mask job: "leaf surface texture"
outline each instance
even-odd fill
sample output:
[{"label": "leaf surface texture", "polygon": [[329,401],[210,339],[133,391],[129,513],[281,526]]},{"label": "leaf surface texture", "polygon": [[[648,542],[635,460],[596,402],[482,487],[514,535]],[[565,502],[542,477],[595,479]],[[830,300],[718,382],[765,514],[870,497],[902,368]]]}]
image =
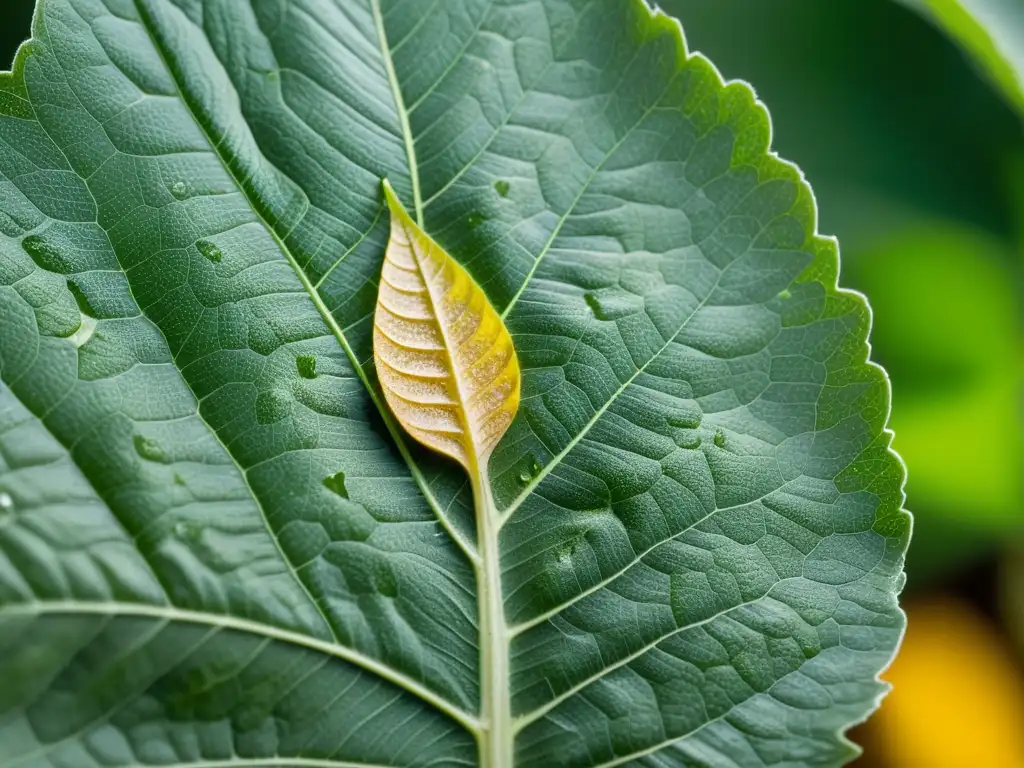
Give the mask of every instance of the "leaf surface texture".
[{"label": "leaf surface texture", "polygon": [[[910,522],[901,508],[903,468],[887,446],[888,380],[868,359],[869,312],[862,297],[838,289],[836,243],[816,235],[814,200],[799,172],[770,153],[768,115],[745,84],[723,84],[710,63],[685,51],[677,24],[636,2],[437,0],[43,0],[11,74],[0,75],[0,649],[0,764],[19,767],[454,766],[477,764],[482,702],[479,564],[498,569],[508,650],[505,696],[519,766],[834,765],[855,753],[839,731],[872,710],[884,688],[875,676],[892,655],[904,623],[896,602]],[[413,442],[392,418],[373,363],[374,315],[392,216],[380,190],[386,177],[416,223],[479,285],[511,334],[522,378],[519,411],[488,461],[498,530],[479,538],[465,471]]]}]

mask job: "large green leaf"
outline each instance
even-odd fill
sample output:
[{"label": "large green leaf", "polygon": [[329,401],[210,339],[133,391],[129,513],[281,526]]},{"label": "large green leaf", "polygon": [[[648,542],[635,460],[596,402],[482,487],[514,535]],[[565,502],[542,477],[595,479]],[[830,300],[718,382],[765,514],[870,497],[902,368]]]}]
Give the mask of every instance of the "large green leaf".
[{"label": "large green leaf", "polygon": [[[856,752],[840,731],[875,707],[904,621],[896,603],[910,521],[901,508],[902,465],[889,450],[887,378],[867,360],[869,313],[862,297],[838,290],[836,243],[816,235],[814,199],[797,171],[771,154],[768,115],[745,84],[723,85],[708,61],[685,53],[677,24],[634,1],[41,0],[30,41],[0,84],[0,759],[4,766],[451,766],[475,763],[482,731],[513,732],[521,766],[834,765]],[[482,284],[512,332],[523,371],[523,404],[491,462],[492,489],[504,523],[496,539],[478,543],[464,473],[403,439],[373,380],[370,328],[388,222],[379,187],[386,176],[432,236]],[[493,671],[479,668],[477,580],[499,567],[504,593],[503,630],[486,634],[508,662],[511,724],[482,719],[479,691]]]},{"label": "large green leaf", "polygon": [[916,9],[932,20],[961,45],[975,60],[983,72],[1017,110],[1024,116],[1024,5],[1018,0],[900,0],[905,4]]}]

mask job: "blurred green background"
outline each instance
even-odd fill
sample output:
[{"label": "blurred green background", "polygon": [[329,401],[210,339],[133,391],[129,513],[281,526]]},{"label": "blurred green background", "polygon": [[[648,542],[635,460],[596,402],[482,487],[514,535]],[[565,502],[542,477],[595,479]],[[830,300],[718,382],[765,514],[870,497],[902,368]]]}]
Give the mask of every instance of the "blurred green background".
[{"label": "blurred green background", "polygon": [[[897,686],[876,717],[851,735],[867,749],[859,768],[1024,768],[1024,401],[1024,325],[1021,308],[1024,249],[1024,115],[1015,114],[957,45],[917,14],[891,0],[660,0],[661,6],[682,20],[690,48],[705,53],[727,78],[751,82],[775,119],[774,149],[803,168],[819,199],[821,233],[838,235],[843,253],[842,284],[866,292],[874,309],[873,357],[887,368],[893,383],[893,443],[908,465],[907,507],[916,514],[915,535],[908,558],[906,605],[911,620],[904,649],[886,677]],[[0,56],[7,64],[29,28],[32,0],[1,0]]]}]

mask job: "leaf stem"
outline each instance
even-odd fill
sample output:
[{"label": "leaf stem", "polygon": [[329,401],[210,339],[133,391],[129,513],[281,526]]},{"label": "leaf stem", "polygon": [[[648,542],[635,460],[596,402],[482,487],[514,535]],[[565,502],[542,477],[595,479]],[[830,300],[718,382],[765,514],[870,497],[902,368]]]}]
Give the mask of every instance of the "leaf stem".
[{"label": "leaf stem", "polygon": [[509,651],[509,635],[504,610],[498,536],[500,528],[500,516],[492,496],[485,458],[470,474],[476,513],[476,519],[481,560],[477,570],[480,634],[480,666],[482,710],[482,728],[479,743],[479,763],[482,768],[510,768],[513,764],[513,734],[510,700]]}]

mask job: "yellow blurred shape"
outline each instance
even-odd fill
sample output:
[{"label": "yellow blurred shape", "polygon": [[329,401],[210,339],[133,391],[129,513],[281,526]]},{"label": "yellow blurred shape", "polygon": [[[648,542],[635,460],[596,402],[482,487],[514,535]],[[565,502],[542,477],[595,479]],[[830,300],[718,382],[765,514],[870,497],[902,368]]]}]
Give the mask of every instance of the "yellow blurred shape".
[{"label": "yellow blurred shape", "polygon": [[1024,684],[1018,667],[989,621],[970,606],[949,597],[911,604],[908,610],[908,631],[901,650],[889,671],[882,676],[895,686],[870,724],[871,741],[883,750],[886,764],[892,768],[1024,768]]}]

